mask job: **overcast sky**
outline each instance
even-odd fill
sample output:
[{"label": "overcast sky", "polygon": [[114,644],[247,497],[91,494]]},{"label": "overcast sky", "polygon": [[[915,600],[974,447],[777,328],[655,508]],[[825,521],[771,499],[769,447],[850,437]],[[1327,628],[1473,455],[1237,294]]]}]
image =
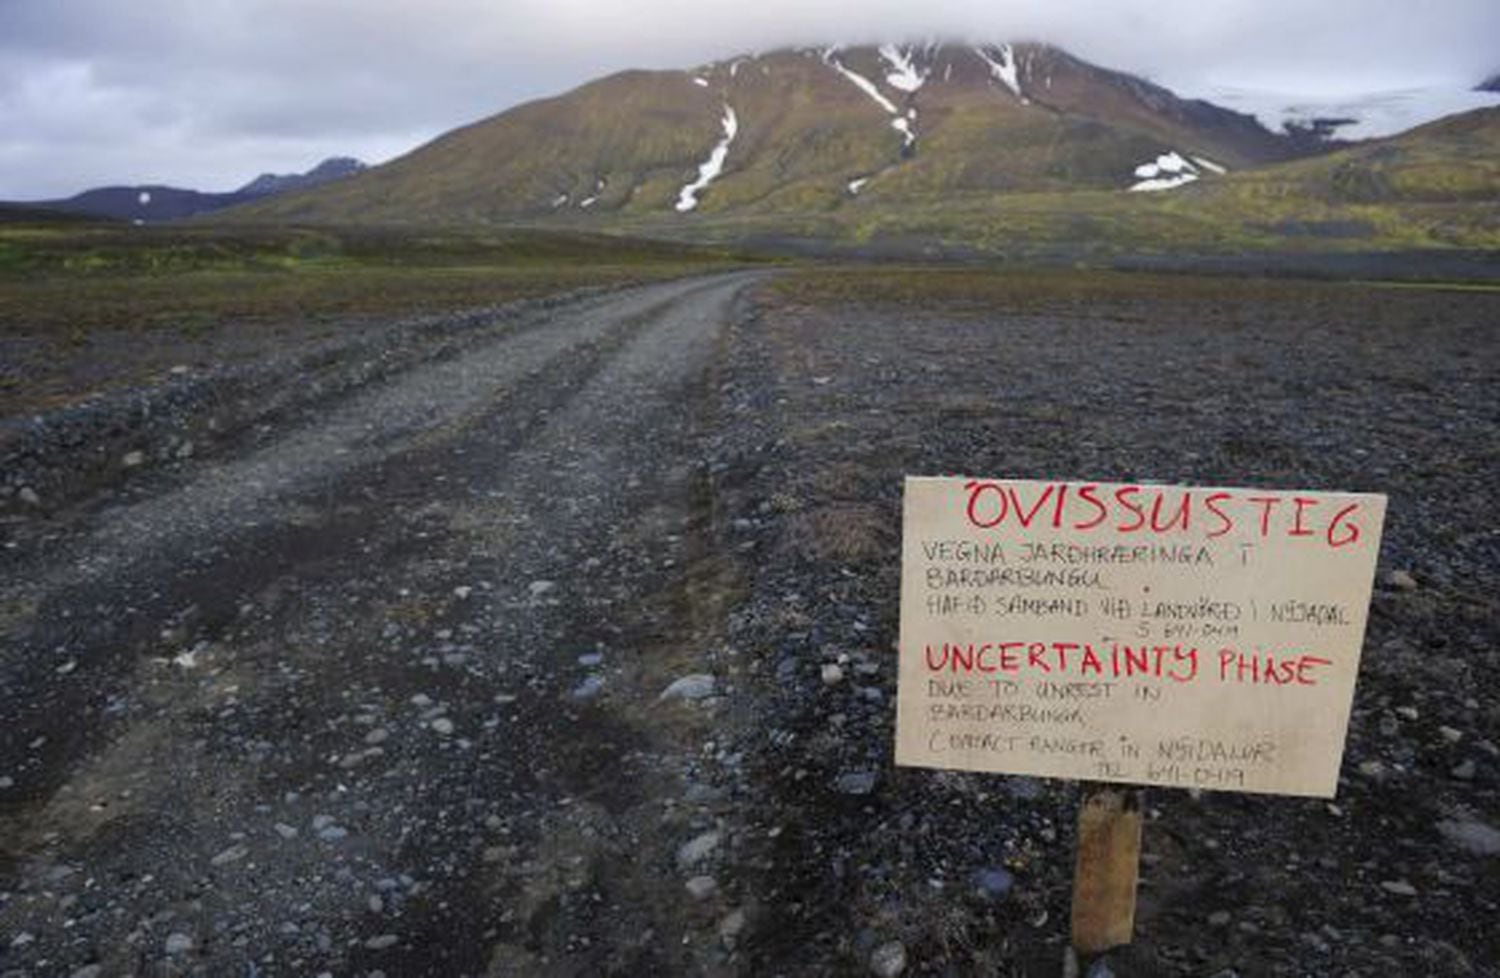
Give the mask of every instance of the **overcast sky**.
[{"label": "overcast sky", "polygon": [[0,0],[0,199],[39,199],[110,183],[162,183],[208,190],[230,190],[264,171],[301,171],[328,155],[354,155],[375,163],[400,154],[450,128],[624,67],[683,67],[741,52],[790,45],[930,36],[1052,41],[1088,59],[1181,87],[1225,85],[1316,95],[1434,85],[1470,86],[1500,68],[1500,0],[921,0],[869,0],[856,4],[801,0],[632,0],[607,4],[589,0]]}]

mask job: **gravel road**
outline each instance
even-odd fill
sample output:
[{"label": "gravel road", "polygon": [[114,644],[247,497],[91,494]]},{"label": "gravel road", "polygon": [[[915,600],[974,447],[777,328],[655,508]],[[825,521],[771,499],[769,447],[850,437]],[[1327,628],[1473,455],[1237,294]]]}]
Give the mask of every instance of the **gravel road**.
[{"label": "gravel road", "polygon": [[[1150,790],[1136,939],[1091,976],[1497,975],[1500,898],[1500,543],[1486,490],[1497,470],[1495,293],[1177,277],[873,271],[782,275],[740,273],[596,294],[393,333],[401,356],[373,345],[322,354],[305,397],[261,379],[246,388],[277,403],[184,455],[177,423],[115,431],[109,418],[26,451],[48,487],[29,502],[10,473],[0,534],[0,976],[973,975],[1055,978],[1065,957],[1076,784],[892,766],[901,476],[919,473],[1381,491],[1391,502],[1338,796],[1332,800]],[[173,419],[222,409],[212,390],[177,412]],[[70,495],[70,451],[91,473]]]},{"label": "gravel road", "polygon": [[9,974],[477,974],[545,971],[528,945],[575,949],[607,969],[697,971],[696,950],[666,933],[693,900],[677,872],[676,847],[713,829],[694,738],[725,689],[657,702],[658,694],[679,676],[716,673],[714,631],[731,584],[708,553],[706,475],[699,459],[714,354],[747,275],[643,287],[562,306],[535,324],[357,391],[235,457],[141,478],[126,497],[15,536],[5,555],[6,652],[0,666],[0,800],[0,969]]}]

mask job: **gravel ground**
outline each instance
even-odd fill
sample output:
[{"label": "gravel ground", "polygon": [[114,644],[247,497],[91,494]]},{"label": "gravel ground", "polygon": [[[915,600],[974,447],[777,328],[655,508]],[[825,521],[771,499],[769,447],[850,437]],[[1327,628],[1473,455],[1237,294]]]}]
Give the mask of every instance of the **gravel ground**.
[{"label": "gravel ground", "polygon": [[0,975],[1060,974],[1065,950],[1076,784],[893,768],[899,485],[908,472],[1387,491],[1392,501],[1343,776],[1335,801],[1150,791],[1137,941],[1091,972],[1129,975],[1497,975],[1493,921],[1500,895],[1497,534],[1484,489],[1496,473],[1496,295],[1124,276],[996,291],[979,278],[836,272],[788,277],[725,276],[555,303],[523,319],[470,324],[463,341],[352,379],[201,455],[179,456],[149,434],[123,488],[52,508],[18,500],[6,529],[0,610]]}]

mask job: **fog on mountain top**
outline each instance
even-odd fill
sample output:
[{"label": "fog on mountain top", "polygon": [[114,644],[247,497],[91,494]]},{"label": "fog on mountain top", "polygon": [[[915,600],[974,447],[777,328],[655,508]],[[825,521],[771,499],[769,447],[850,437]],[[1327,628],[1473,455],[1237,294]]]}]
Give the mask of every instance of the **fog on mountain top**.
[{"label": "fog on mountain top", "polygon": [[1497,69],[1500,7],[1489,0],[1453,0],[1424,6],[1338,2],[1086,2],[1040,5],[1004,0],[937,0],[922,5],[873,0],[852,15],[847,7],[773,0],[757,4],[652,2],[617,5],[583,2],[439,0],[417,7],[392,0],[305,2],[258,0],[216,8],[174,0],[121,5],[102,0],[55,4],[37,0],[13,0],[0,10],[0,199],[60,196],[98,184],[158,182],[225,190],[264,172],[299,171],[330,155],[352,155],[377,163],[460,124],[626,67],[682,67],[742,52],[780,46],[928,37],[1049,40],[1095,62],[1173,84],[1233,86],[1301,94],[1365,92],[1439,83],[1467,88]]}]

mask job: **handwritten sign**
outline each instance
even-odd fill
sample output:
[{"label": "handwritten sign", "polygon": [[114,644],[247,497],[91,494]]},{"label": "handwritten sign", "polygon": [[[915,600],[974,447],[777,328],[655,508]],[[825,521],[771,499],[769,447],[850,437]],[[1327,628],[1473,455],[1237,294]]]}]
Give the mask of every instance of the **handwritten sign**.
[{"label": "handwritten sign", "polygon": [[1386,503],[1382,495],[1224,488],[911,477],[905,485],[896,756],[897,764],[1168,786],[1331,797],[1335,789],[1356,678]]}]

